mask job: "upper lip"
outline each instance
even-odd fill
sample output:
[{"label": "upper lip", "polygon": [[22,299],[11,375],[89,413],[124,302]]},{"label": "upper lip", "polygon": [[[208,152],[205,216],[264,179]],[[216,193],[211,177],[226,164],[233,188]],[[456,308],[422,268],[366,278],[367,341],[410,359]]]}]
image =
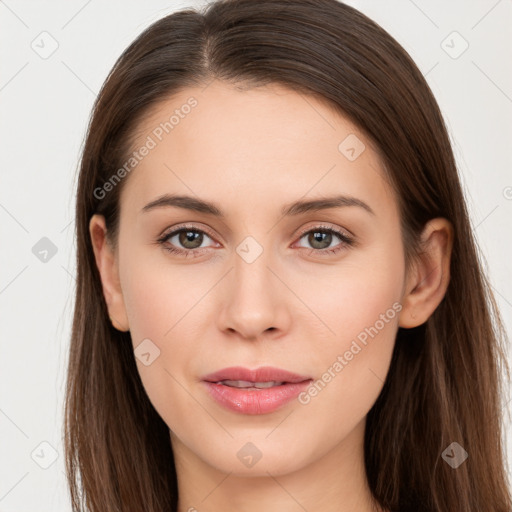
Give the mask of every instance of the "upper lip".
[{"label": "upper lip", "polygon": [[310,377],[301,375],[282,369],[268,366],[264,366],[252,370],[244,367],[228,367],[207,375],[201,379],[209,382],[217,382],[225,380],[238,380],[252,382],[268,382],[272,381],[279,382],[296,383],[312,379]]}]

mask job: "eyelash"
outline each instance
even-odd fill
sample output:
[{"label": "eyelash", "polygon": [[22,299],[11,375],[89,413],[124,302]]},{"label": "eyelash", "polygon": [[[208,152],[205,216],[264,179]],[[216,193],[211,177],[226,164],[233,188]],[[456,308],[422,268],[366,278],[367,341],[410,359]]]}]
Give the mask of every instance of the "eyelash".
[{"label": "eyelash", "polygon": [[[354,245],[355,241],[346,234],[331,227],[320,225],[301,232],[298,239],[302,239],[306,234],[320,232],[336,235],[342,242],[333,248],[319,249],[301,247],[309,251],[309,255],[314,254],[319,255],[332,254],[336,254],[343,249]],[[167,252],[186,257],[194,257],[201,254],[207,248],[195,249],[181,249],[165,244],[169,239],[183,231],[190,231],[203,234],[213,239],[213,236],[206,231],[192,226],[183,225],[169,233],[166,233],[157,239],[157,243],[161,245]]]}]

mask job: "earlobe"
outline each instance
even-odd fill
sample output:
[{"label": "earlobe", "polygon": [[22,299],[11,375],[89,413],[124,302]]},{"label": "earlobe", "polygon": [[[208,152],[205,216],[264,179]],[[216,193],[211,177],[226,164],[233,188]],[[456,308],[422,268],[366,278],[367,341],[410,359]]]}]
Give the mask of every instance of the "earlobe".
[{"label": "earlobe", "polygon": [[414,269],[411,273],[402,303],[402,309],[400,317],[399,326],[405,328],[411,328],[423,324],[433,313],[442,300],[447,290],[450,278],[450,264],[453,241],[453,227],[447,219],[441,218],[436,218],[431,220],[426,224],[422,234],[422,244],[423,250],[421,256],[415,261]]},{"label": "earlobe", "polygon": [[89,225],[89,230],[97,267],[100,275],[104,296],[107,306],[110,320],[115,328],[121,331],[129,331],[129,326],[124,301],[120,284],[117,260],[114,251],[108,242],[106,235],[107,231],[104,216],[96,214],[91,217]]}]

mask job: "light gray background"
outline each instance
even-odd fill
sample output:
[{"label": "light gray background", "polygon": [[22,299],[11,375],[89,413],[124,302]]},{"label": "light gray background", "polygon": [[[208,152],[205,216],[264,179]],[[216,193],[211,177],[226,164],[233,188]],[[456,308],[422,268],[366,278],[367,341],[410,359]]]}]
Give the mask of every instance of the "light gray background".
[{"label": "light gray background", "polygon": [[[0,0],[0,165],[2,184],[0,191],[1,248],[0,259],[0,307],[2,326],[0,369],[0,512],[70,511],[65,483],[61,437],[63,391],[75,279],[73,228],[74,187],[78,158],[93,100],[116,58],[135,37],[152,22],[177,9],[203,3],[190,1],[53,1],[49,2]],[[377,1],[348,1],[383,26],[406,48],[426,77],[435,94],[447,122],[467,195],[472,221],[508,331],[512,328],[511,248],[512,178],[511,172],[512,112],[512,40],[512,0],[444,1],[409,0]],[[45,236],[55,245],[57,252],[43,263],[31,249]],[[56,42],[59,46],[51,56],[44,55]],[[507,412],[507,442],[512,433]]]}]

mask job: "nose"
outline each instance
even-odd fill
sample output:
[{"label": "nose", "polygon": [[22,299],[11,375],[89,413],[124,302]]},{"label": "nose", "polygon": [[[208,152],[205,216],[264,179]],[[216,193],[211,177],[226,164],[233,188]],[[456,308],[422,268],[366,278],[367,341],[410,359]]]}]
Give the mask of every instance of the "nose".
[{"label": "nose", "polygon": [[290,293],[282,282],[278,277],[267,251],[263,251],[255,260],[245,259],[237,253],[234,257],[234,267],[226,278],[223,293],[226,301],[222,301],[218,322],[219,328],[224,332],[228,332],[233,337],[236,333],[241,338],[254,341],[266,337],[277,337],[288,329],[290,322],[288,303]]}]

